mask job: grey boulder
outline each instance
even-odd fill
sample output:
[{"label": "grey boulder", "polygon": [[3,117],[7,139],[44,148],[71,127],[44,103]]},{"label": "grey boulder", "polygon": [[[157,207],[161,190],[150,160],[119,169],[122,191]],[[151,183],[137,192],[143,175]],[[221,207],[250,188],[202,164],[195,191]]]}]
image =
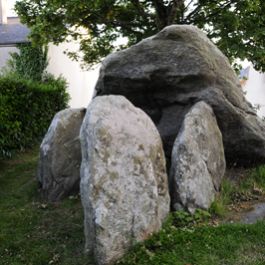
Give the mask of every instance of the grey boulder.
[{"label": "grey boulder", "polygon": [[75,194],[79,192],[81,155],[81,149],[79,137],[80,128],[86,111],[87,110],[83,109],[66,109],[59,112],[55,115],[47,132],[40,146],[40,157],[38,167],[38,172],[37,177],[40,184],[42,196],[45,200],[52,201],[58,201],[71,194]]},{"label": "grey boulder", "polygon": [[80,134],[82,154],[81,175],[81,182],[80,187],[85,219],[85,224],[86,251],[93,255],[97,264],[111,264],[121,257],[134,243],[146,239],[153,233],[158,231],[169,211],[169,200],[168,183],[165,165],[165,161],[161,138],[155,126],[149,117],[142,110],[135,108],[126,98],[119,96],[102,96],[93,100],[88,107]]},{"label": "grey boulder", "polygon": [[223,135],[226,157],[229,164],[237,163],[244,165],[265,162],[265,136],[264,123],[257,117],[255,112],[245,98],[237,76],[232,69],[227,58],[222,53],[207,37],[204,33],[194,26],[182,25],[173,25],[165,28],[157,34],[127,49],[110,55],[103,61],[98,82],[96,86],[97,95],[107,95],[112,94],[123,95],[127,98],[136,106],[144,110],[152,119],[155,123],[163,140],[166,156],[170,159],[173,144],[185,115],[196,102],[203,100],[212,107],[217,119],[218,124]]},{"label": "grey boulder", "polygon": [[221,182],[224,175],[226,166],[221,132],[218,127],[215,116],[210,106],[203,102],[200,102],[195,104],[185,117],[179,133],[175,141],[173,148],[170,175],[170,187],[172,206],[174,210],[185,209],[192,213],[198,208],[204,209],[208,209],[213,201],[216,193],[220,188]]}]

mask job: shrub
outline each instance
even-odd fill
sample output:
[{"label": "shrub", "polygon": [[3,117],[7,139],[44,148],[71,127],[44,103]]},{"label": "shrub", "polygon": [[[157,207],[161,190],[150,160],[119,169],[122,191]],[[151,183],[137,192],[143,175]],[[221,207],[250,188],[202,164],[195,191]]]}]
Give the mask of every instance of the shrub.
[{"label": "shrub", "polygon": [[14,150],[21,150],[27,147],[30,147],[44,135],[55,113],[62,109],[66,108],[69,97],[66,91],[66,83],[64,79],[60,78],[56,79],[52,77],[47,78],[45,82],[41,83],[23,79],[15,75],[0,76],[0,157],[6,157],[10,156]]},{"label": "shrub", "polygon": [[38,46],[34,47],[31,43],[24,43],[22,44],[18,44],[17,47],[19,52],[10,53],[11,58],[8,62],[9,69],[6,70],[17,75],[23,78],[38,81],[42,81],[43,76],[48,65],[48,60],[47,56],[48,52],[48,48],[46,47]]}]

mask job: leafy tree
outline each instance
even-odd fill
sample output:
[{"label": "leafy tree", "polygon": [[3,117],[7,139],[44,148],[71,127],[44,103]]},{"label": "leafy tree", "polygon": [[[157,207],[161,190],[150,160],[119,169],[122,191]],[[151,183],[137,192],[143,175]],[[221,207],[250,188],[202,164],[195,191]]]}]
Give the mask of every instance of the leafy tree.
[{"label": "leafy tree", "polygon": [[[31,37],[34,43],[45,43],[52,42],[57,44],[66,40],[70,36],[81,41],[80,49],[83,55],[83,60],[90,64],[98,61],[115,49],[115,41],[120,37],[127,37],[129,46],[144,38],[154,34],[166,26],[172,24],[193,24],[204,30],[208,35],[232,61],[237,58],[250,60],[256,68],[265,71],[265,0],[259,0],[19,0],[16,5],[16,9],[23,23],[27,24],[32,30]],[[77,30],[80,26],[83,30]],[[74,58],[76,55],[71,54]]]}]

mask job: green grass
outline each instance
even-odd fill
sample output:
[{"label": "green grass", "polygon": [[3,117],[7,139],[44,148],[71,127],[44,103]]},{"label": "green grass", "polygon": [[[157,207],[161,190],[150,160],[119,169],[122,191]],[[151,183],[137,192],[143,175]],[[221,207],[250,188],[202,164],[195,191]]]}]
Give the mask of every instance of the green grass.
[{"label": "green grass", "polygon": [[61,203],[53,204],[47,204],[41,201],[38,195],[36,177],[37,159],[38,161],[37,149],[23,154],[18,155],[10,161],[0,161],[0,264],[21,265],[46,265],[50,264],[81,265],[92,264],[87,257],[83,255],[84,242],[83,229],[83,214],[80,199],[77,198],[67,199]]},{"label": "green grass", "polygon": [[[184,212],[171,213],[163,229],[147,241],[134,247],[118,264],[121,265],[188,265],[265,265],[265,220],[252,225],[234,224],[227,224],[217,225],[221,220],[211,219],[209,213],[198,209],[194,216]],[[255,169],[244,171],[244,177],[233,181],[226,178],[223,180],[221,192],[212,205],[209,212],[214,216],[225,217],[228,212],[228,208],[231,204],[235,204],[246,201],[264,199],[265,181],[265,166],[261,166]]]},{"label": "green grass", "polygon": [[265,165],[261,165],[263,166],[260,166],[251,170],[250,175],[250,177],[246,179],[246,180],[241,183],[241,188],[246,190],[251,188],[256,187],[265,190]]},{"label": "green grass", "polygon": [[221,191],[218,195],[215,200],[212,204],[210,210],[211,214],[213,214],[219,217],[225,217],[228,212],[228,207],[232,204],[246,201],[264,199],[265,197],[265,165],[253,169],[249,169],[245,171],[244,177],[239,177],[233,180],[227,179],[229,178],[224,178],[221,187]]},{"label": "green grass", "polygon": [[233,194],[237,191],[237,186],[227,179],[224,179],[221,186],[221,190],[220,194],[218,194],[215,200],[212,204],[210,209],[210,213],[219,217],[224,217],[227,213],[227,206],[231,203]]},{"label": "green grass", "polygon": [[[8,161],[0,161],[0,265],[47,265],[51,264],[70,265],[92,265],[93,261],[83,254],[84,243],[83,226],[83,214],[80,199],[73,197],[56,204],[47,204],[40,200],[36,179],[36,172],[38,156],[37,149],[19,155]],[[162,230],[145,242],[135,246],[129,252],[118,264],[123,265],[226,265],[265,265],[265,221],[252,225],[227,224],[223,225],[213,225],[209,213],[204,211],[197,211],[193,217],[184,212],[171,213]],[[233,202],[235,194],[243,192],[247,193],[254,187],[262,188],[264,184],[265,169],[261,167],[251,171],[250,177],[236,185],[226,179],[222,185],[221,206],[226,206]]]},{"label": "green grass", "polygon": [[261,222],[254,225],[225,225],[214,227],[208,225],[191,227],[177,228],[174,226],[167,224],[161,232],[154,236],[143,244],[139,244],[130,251],[118,264],[123,265],[189,265],[259,265],[265,265],[265,222]]}]

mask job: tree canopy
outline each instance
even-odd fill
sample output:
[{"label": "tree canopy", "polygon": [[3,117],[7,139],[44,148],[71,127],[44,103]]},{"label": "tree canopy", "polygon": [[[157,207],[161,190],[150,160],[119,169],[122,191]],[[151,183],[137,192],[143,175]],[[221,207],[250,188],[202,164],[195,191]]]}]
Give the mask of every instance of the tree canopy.
[{"label": "tree canopy", "polygon": [[[16,4],[15,8],[22,21],[31,28],[31,38],[33,43],[44,44],[51,42],[58,44],[68,39],[70,37],[80,40],[80,48],[84,62],[91,64],[97,62],[115,49],[120,49],[125,47],[115,45],[120,37],[128,38],[128,45],[134,44],[146,37],[153,35],[166,26],[173,24],[193,24],[204,30],[213,41],[232,62],[236,58],[250,60],[256,69],[265,71],[265,0],[259,0],[136,0],[19,0]],[[75,58],[75,54],[70,54]]]}]

